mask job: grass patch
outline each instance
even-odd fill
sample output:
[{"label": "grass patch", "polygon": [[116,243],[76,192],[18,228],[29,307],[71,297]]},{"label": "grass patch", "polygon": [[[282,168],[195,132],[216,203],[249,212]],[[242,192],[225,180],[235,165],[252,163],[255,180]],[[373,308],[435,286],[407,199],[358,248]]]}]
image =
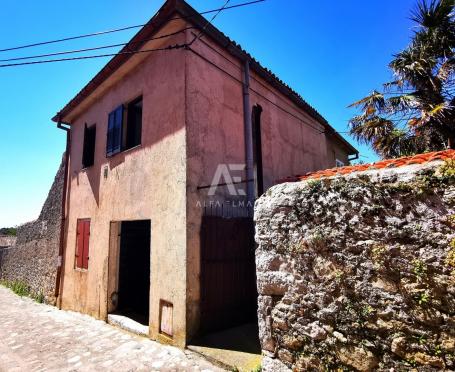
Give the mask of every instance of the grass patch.
[{"label": "grass patch", "polygon": [[3,279],[1,280],[0,281],[0,285],[10,289],[11,290],[16,294],[22,297],[29,297],[39,303],[44,303],[45,298],[43,293],[41,292],[37,294],[31,292],[30,287],[25,283],[21,281],[12,281]]}]

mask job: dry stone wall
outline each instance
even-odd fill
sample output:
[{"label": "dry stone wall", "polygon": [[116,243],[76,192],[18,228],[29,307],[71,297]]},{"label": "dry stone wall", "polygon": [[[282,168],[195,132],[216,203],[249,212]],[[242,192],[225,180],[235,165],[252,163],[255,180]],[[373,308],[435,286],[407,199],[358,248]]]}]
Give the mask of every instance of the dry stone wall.
[{"label": "dry stone wall", "polygon": [[439,162],[378,171],[372,170],[334,178],[276,185],[257,201],[255,211],[257,250],[256,254],[260,336],[264,356],[263,371],[290,371],[355,370],[360,371],[455,370],[455,164]]},{"label": "dry stone wall", "polygon": [[16,243],[12,246],[0,250],[0,279],[11,281],[20,281],[27,285],[33,295],[44,295],[46,302],[51,303],[55,301],[54,295],[58,258],[61,218],[61,209],[64,175],[64,165],[62,161],[53,183],[38,219],[18,227]]},{"label": "dry stone wall", "polygon": [[0,249],[9,247],[15,244],[16,240],[16,236],[2,235],[0,235]]}]

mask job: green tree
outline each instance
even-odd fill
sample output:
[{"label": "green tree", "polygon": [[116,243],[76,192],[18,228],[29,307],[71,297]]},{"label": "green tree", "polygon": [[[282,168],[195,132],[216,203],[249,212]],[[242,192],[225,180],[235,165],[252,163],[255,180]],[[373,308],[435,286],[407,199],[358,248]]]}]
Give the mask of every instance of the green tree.
[{"label": "green tree", "polygon": [[17,234],[17,228],[13,227],[10,227],[6,228],[0,228],[0,235],[7,235],[16,236]]},{"label": "green tree", "polygon": [[393,81],[384,84],[382,92],[374,91],[366,97],[349,106],[359,110],[360,114],[350,119],[350,133],[360,142],[370,144],[381,157],[388,158],[410,155],[423,152],[443,150],[455,146],[455,26],[454,12],[455,8],[455,0],[419,0],[415,9],[411,14],[411,18],[416,24],[416,30],[408,47],[394,57],[389,66],[393,73]]}]

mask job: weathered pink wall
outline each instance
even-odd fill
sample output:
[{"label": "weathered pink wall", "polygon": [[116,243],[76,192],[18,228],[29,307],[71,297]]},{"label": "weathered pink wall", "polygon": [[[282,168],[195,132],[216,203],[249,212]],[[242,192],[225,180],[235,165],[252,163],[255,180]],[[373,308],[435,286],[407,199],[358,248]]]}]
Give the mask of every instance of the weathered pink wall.
[{"label": "weathered pink wall", "polygon": [[[187,271],[188,283],[188,315],[187,322],[189,335],[196,333],[199,325],[200,281],[200,242],[199,237],[201,218],[203,211],[201,207],[205,200],[235,200],[236,198],[228,195],[226,187],[218,188],[216,198],[207,196],[208,189],[198,190],[198,186],[210,185],[218,164],[245,164],[245,152],[242,85],[238,80],[243,81],[242,66],[239,61],[205,37],[193,45],[193,49],[233,76],[229,76],[195,54],[189,52],[188,57],[187,86],[187,136],[188,180],[187,209],[188,232],[187,243],[188,267]],[[256,104],[262,105],[263,110],[261,119],[262,133],[262,147],[265,190],[275,184],[277,180],[293,175],[334,166],[334,161],[328,154],[332,147],[324,133],[324,127],[286,97],[274,89],[252,71],[250,98],[251,107]],[[336,149],[338,155],[346,159],[348,154]],[[246,180],[244,172],[234,174]]]},{"label": "weathered pink wall", "polygon": [[[63,308],[80,311],[105,320],[107,314],[107,297],[109,238],[110,221],[151,219],[151,285],[150,294],[150,335],[158,339],[159,305],[160,298],[174,304],[174,343],[185,345],[186,249],[186,224],[185,201],[186,197],[185,108],[185,51],[173,50],[135,56],[90,97],[91,102],[71,120],[72,147],[70,161],[68,221],[62,303]],[[106,159],[106,139],[108,114],[120,104],[130,101],[139,95],[143,95],[142,145],[126,151]],[[89,263],[88,271],[75,270],[76,226],[77,218],[91,218],[91,229]],[[83,171],[81,163],[85,122],[89,125],[96,123],[95,165]],[[186,35],[182,34],[162,42],[179,43]],[[181,22],[173,22],[173,28],[183,28]],[[108,177],[104,178],[104,167],[108,167]],[[169,28],[161,32],[166,33],[173,31]]]},{"label": "weathered pink wall", "polygon": [[354,155],[347,152],[346,146],[341,143],[333,136],[328,136],[327,141],[327,154],[328,164],[327,168],[335,167],[336,163],[336,159],[342,161],[345,165],[349,165],[349,155]]}]

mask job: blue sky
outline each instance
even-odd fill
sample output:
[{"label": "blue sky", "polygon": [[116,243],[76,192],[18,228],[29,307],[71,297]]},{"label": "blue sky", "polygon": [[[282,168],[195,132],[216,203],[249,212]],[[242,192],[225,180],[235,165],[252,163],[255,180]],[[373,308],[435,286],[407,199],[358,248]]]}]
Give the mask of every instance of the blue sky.
[{"label": "blue sky", "polygon": [[[290,85],[329,120],[338,131],[347,132],[347,121],[356,112],[347,108],[348,104],[362,97],[391,78],[387,65],[393,55],[407,45],[412,32],[412,25],[407,17],[416,0],[349,0],[345,1],[293,0],[268,0],[264,3],[221,12],[214,24],[239,43],[262,63]],[[61,159],[65,144],[64,132],[56,129],[50,118],[87,83],[106,62],[106,58],[97,60],[55,63],[51,64],[0,69],[0,181],[0,227],[16,225],[37,218]],[[69,1],[3,0],[0,15],[0,49],[18,45],[144,23],[162,6],[163,0],[87,0]],[[0,59],[125,42],[133,35],[135,31],[127,31],[122,33],[19,51],[0,53]],[[200,11],[217,8],[224,4],[224,0],[189,0],[190,4]],[[359,149],[365,162],[375,161],[376,157],[366,146],[359,146],[351,140]],[[231,0],[232,5],[245,0]]]}]

